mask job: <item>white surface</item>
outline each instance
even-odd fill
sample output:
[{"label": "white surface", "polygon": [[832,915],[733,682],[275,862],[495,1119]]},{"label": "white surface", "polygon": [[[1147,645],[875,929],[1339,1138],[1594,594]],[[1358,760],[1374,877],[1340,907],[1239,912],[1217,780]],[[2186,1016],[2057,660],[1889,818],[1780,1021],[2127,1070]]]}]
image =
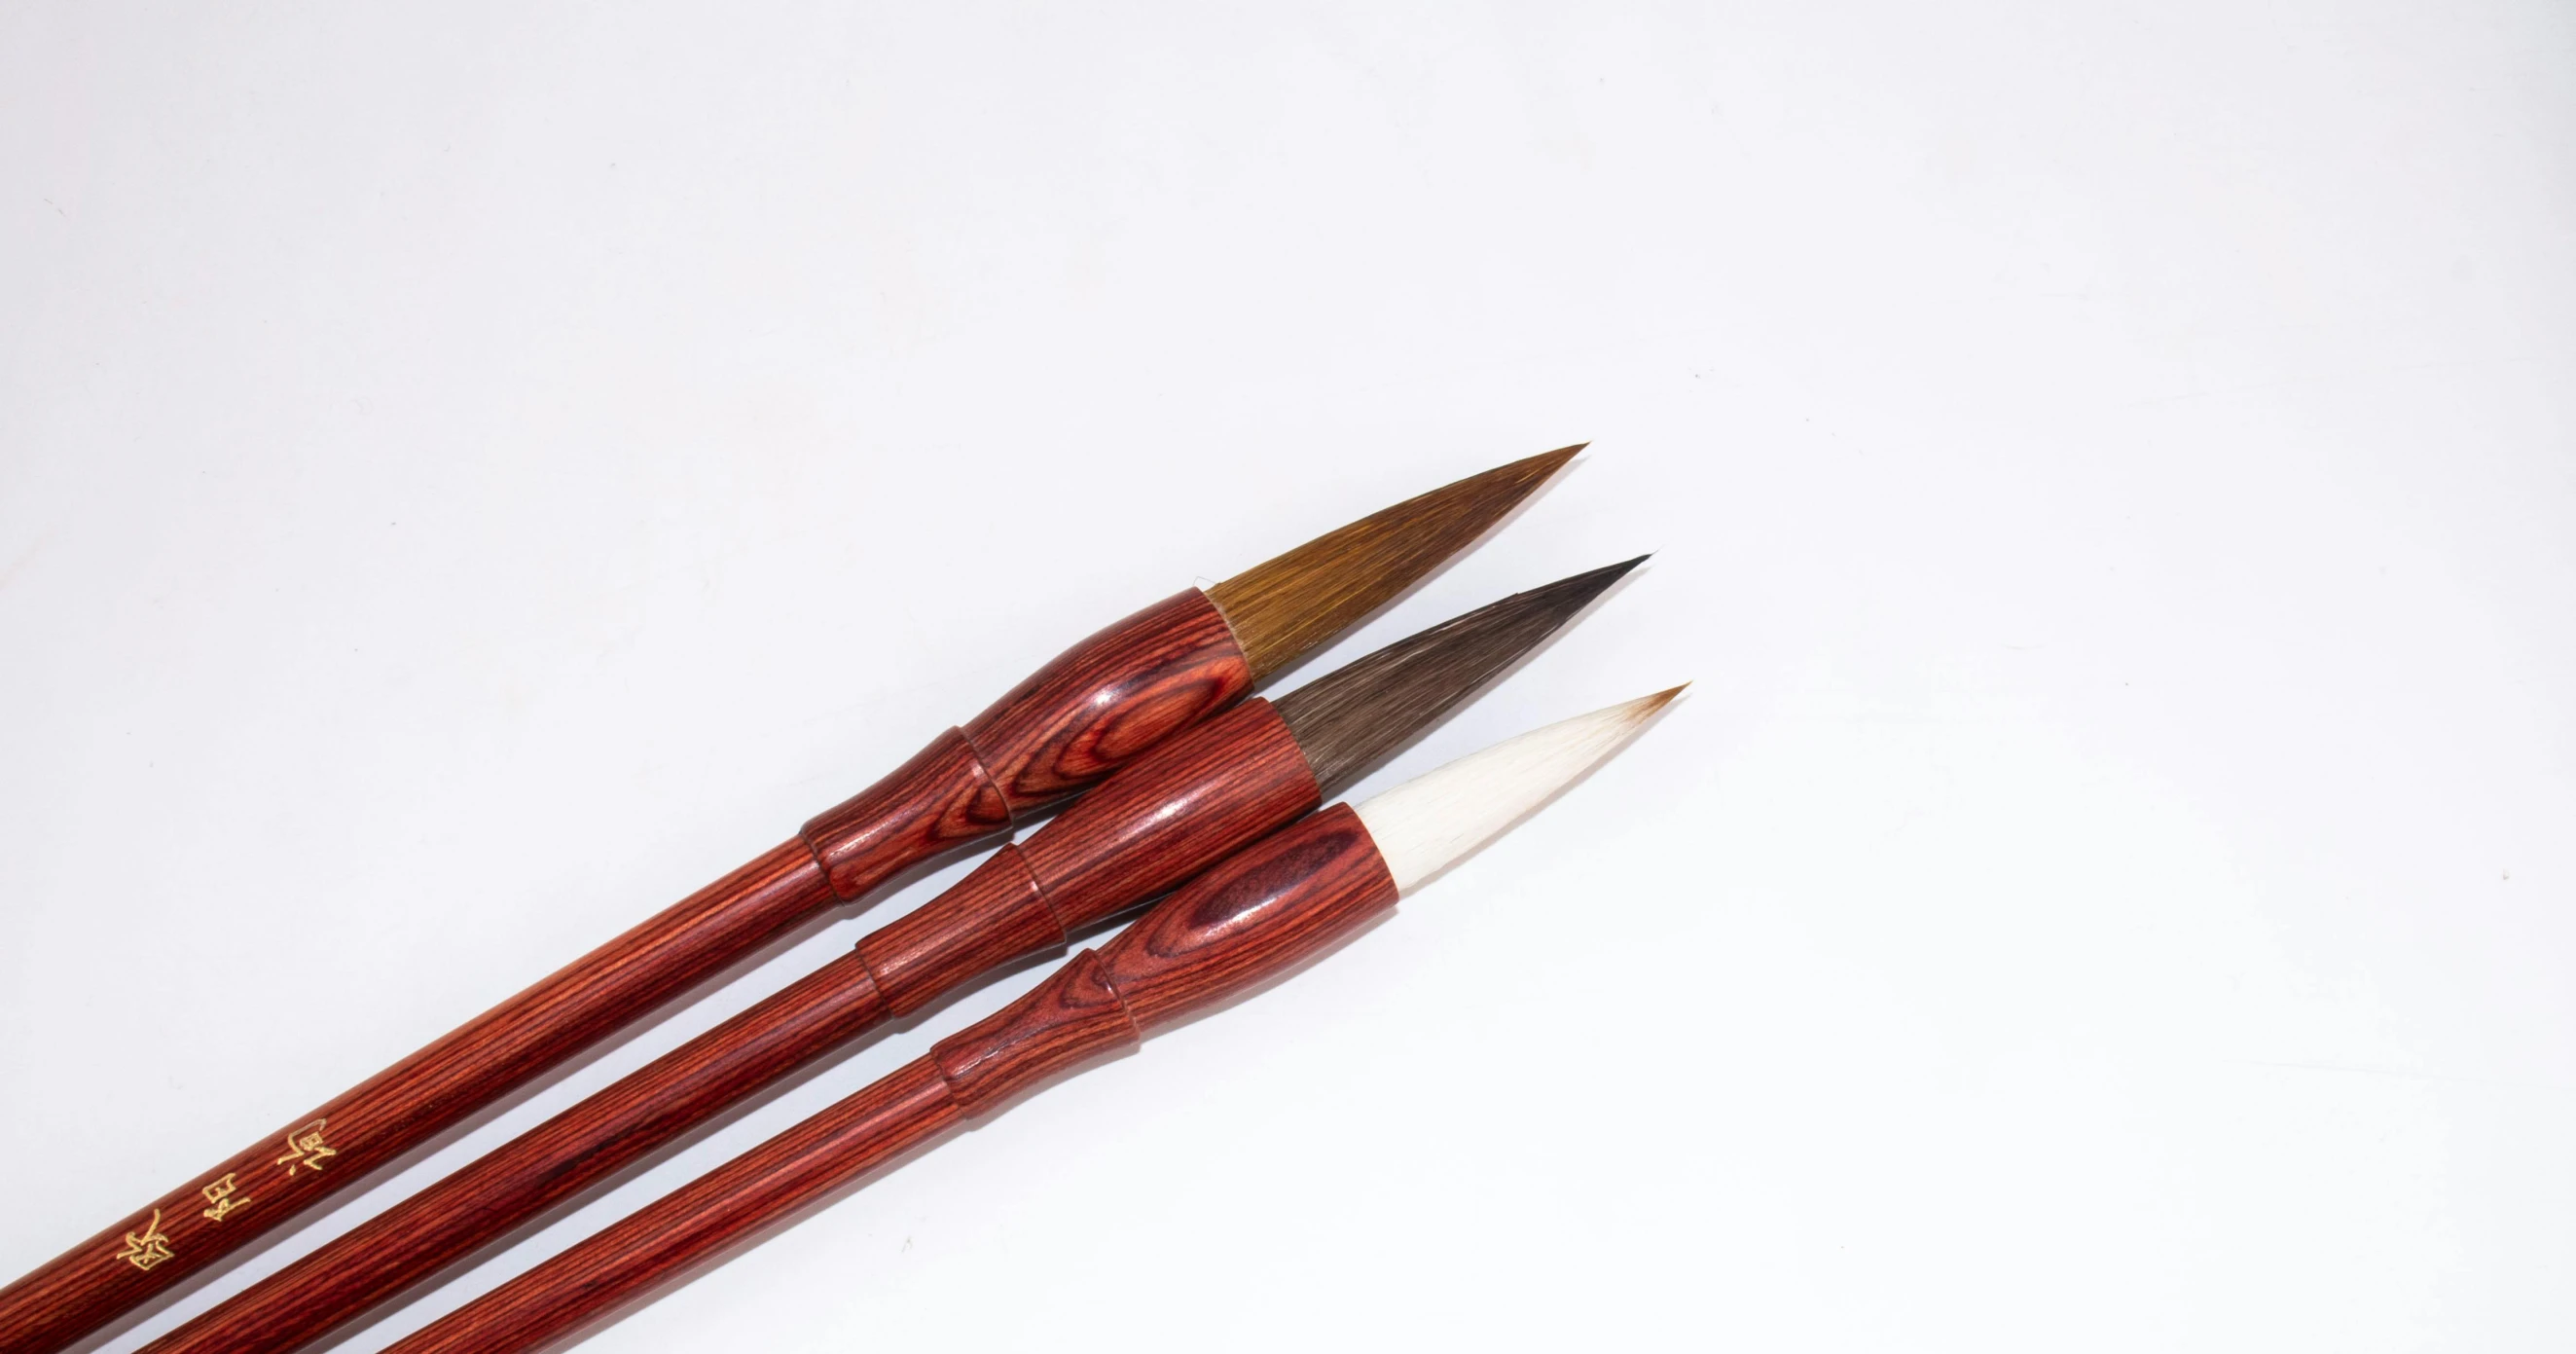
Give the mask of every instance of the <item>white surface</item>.
[{"label": "white surface", "polygon": [[1445,764],[1353,805],[1399,894],[1408,896],[1429,880],[1483,846],[1568,787],[1641,729],[1645,720],[1668,703],[1670,695],[1660,692],[1544,725]]},{"label": "white surface", "polygon": [[[0,8],[0,1161],[0,1271],[18,1273],[774,841],[1091,626],[1456,474],[1588,436],[1595,450],[1509,530],[1336,651],[1346,657],[1519,587],[1659,549],[1579,630],[1368,782],[1362,795],[1517,730],[1689,677],[1694,692],[1604,772],[1295,981],[1027,1103],[594,1339],[593,1351],[934,1349],[2563,1350],[2576,1338],[2576,727],[2576,17],[2552,4],[2143,7],[1162,7]],[[370,1349],[897,1064],[1025,987],[1024,971],[881,1040],[342,1348]],[[130,1346],[804,971],[942,880],[825,930],[116,1342]]]}]

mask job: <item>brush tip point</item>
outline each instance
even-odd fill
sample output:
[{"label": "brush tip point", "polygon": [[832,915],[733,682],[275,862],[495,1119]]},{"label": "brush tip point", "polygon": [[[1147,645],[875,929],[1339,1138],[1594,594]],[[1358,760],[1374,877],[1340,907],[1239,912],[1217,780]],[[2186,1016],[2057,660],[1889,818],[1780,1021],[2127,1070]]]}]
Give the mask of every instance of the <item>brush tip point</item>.
[{"label": "brush tip point", "polygon": [[1346,782],[1537,648],[1613,587],[1637,560],[1597,568],[1528,589],[1398,641],[1277,699],[1276,708],[1307,756],[1319,785],[1329,791]]},{"label": "brush tip point", "polygon": [[1534,483],[1550,478],[1588,446],[1588,442],[1573,444],[1522,458],[1494,468],[1485,474]]},{"label": "brush tip point", "polygon": [[1674,688],[1547,725],[1465,757],[1354,806],[1376,843],[1400,894],[1410,892],[1556,794],[1641,731],[1649,718],[1684,688]]},{"label": "brush tip point", "polygon": [[1515,599],[1545,596],[1558,599],[1557,604],[1566,608],[1566,616],[1609,591],[1648,557],[1642,555],[1631,559],[1594,568],[1515,595]]},{"label": "brush tip point", "polygon": [[1584,444],[1517,460],[1417,496],[1362,519],[1205,589],[1236,635],[1255,680],[1263,679],[1413,585],[1512,511],[1555,474]]},{"label": "brush tip point", "polygon": [[1584,571],[1528,591],[1543,592],[1555,589],[1573,589],[1590,588],[1588,595],[1596,595],[1626,575],[1647,559],[1649,555],[1641,555],[1633,558]]}]

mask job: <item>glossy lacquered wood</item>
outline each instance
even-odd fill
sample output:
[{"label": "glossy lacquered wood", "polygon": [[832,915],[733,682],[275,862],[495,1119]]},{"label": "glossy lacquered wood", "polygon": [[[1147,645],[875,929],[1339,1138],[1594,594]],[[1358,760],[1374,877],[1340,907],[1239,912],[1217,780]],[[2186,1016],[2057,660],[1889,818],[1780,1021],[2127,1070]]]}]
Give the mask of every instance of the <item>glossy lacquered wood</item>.
[{"label": "glossy lacquered wood", "polygon": [[1319,791],[1302,752],[1268,701],[1257,698],[1154,750],[1021,843],[1004,845],[956,886],[859,942],[858,950],[886,998],[890,1016],[910,1012],[975,974],[1067,943],[1075,932],[1152,898],[1314,806]]},{"label": "glossy lacquered wood", "polygon": [[916,1060],[548,1263],[542,1283],[504,1285],[459,1312],[472,1318],[438,1322],[395,1346],[409,1354],[535,1349],[611,1311],[701,1255],[717,1253],[754,1231],[940,1135],[962,1118],[935,1066]]},{"label": "glossy lacquered wood", "polygon": [[836,902],[857,899],[921,860],[1010,826],[1013,816],[1083,790],[1163,739],[1221,710],[1247,689],[1252,676],[1222,617],[1204,595],[1192,589],[1107,627],[1066,652],[962,729],[950,729],[889,777],[809,823],[800,837],[592,952],[344,1096],[291,1121],[279,1133],[141,1210],[0,1292],[0,1352],[42,1354],[59,1350],[469,1116]]},{"label": "glossy lacquered wood", "polygon": [[1224,618],[1205,593],[1190,588],[1102,630],[1032,676],[964,726],[965,734],[1013,810],[1025,814],[1097,783],[1167,738],[1230,706],[1250,689],[1254,675]]},{"label": "glossy lacquered wood", "polygon": [[1017,848],[1067,930],[1084,929],[1179,883],[1319,804],[1320,790],[1304,752],[1269,700],[1255,698],[1166,746],[1071,807]]},{"label": "glossy lacquered wood", "polygon": [[1020,843],[1006,844],[958,885],[858,943],[894,1014],[915,1010],[973,974],[1067,943],[1075,932],[1149,899],[1316,805],[1319,789],[1299,746],[1268,701],[1256,698],[1155,749]]},{"label": "glossy lacquered wood", "polygon": [[854,952],[427,1188],[153,1343],[149,1354],[273,1354],[321,1336],[721,1111],[724,1107],[886,1018],[916,1009],[981,971],[1064,944],[1071,931],[1152,898],[1314,806],[1317,790],[1296,743],[1267,701],[1255,699],[1153,750],[1019,845],[1006,845],[933,901],[862,939]]},{"label": "glossy lacquered wood", "polygon": [[735,1101],[876,1023],[885,1005],[856,954],[844,956],[353,1230],[149,1346],[153,1351],[223,1351],[228,1354],[291,1349],[380,1298],[470,1253],[495,1236],[635,1160]]},{"label": "glossy lacquered wood", "polygon": [[0,1351],[55,1351],[270,1230],[453,1125],[553,1065],[834,901],[820,868],[801,841],[790,841],[549,977],[361,1086],[293,1120],[251,1147],[0,1292]]},{"label": "glossy lacquered wood", "polygon": [[1369,919],[1393,907],[1399,895],[1365,826],[1347,804],[1336,804],[1233,857],[1150,911],[1101,950],[1108,977],[1143,1036],[1217,1006],[1293,969],[1352,934]]},{"label": "glossy lacquered wood", "polygon": [[909,866],[942,852],[1009,829],[1015,821],[1008,801],[961,730],[948,729],[898,769],[842,803],[809,820],[798,834],[837,900],[856,900]]},{"label": "glossy lacquered wood", "polygon": [[541,1347],[577,1329],[978,1114],[994,1112],[1037,1085],[1290,971],[1394,904],[1397,894],[1363,825],[1347,806],[1337,805],[1241,852],[1165,900],[1099,952],[1084,950],[1019,1002],[937,1044],[929,1054],[391,1346],[395,1354],[502,1354]]}]

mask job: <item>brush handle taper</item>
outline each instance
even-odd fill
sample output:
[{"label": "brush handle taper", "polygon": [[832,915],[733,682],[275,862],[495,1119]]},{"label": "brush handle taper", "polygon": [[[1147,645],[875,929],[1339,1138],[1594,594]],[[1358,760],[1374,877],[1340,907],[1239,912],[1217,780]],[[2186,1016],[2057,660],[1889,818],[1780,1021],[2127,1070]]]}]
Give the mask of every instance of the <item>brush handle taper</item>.
[{"label": "brush handle taper", "polygon": [[1303,753],[1269,701],[1256,698],[1156,750],[1020,843],[1006,844],[954,888],[859,941],[858,950],[886,999],[889,1016],[910,1013],[974,974],[1068,943],[1074,933],[1171,889],[1315,806],[1321,793]]},{"label": "brush handle taper", "polygon": [[1007,844],[939,897],[858,942],[857,949],[387,1210],[152,1343],[145,1354],[282,1354],[363,1313],[708,1119],[735,1101],[887,1018],[917,1008],[972,975],[1067,942],[1070,932],[1168,889],[1311,808],[1320,794],[1301,750],[1269,702],[1255,698],[1159,746],[1020,844]]},{"label": "brush handle taper", "polygon": [[0,1354],[54,1354],[416,1147],[835,903],[854,901],[927,857],[1009,827],[1014,817],[1080,791],[1161,741],[1235,702],[1249,686],[1252,674],[1221,613],[1193,588],[1104,628],[1057,658],[961,729],[948,730],[892,775],[810,822],[800,835],[562,969],[341,1097],[291,1121],[278,1132],[0,1291]]},{"label": "brush handle taper", "polygon": [[387,1354],[509,1354],[548,1345],[972,1117],[1004,1107],[1025,1090],[1289,972],[1395,904],[1397,890],[1357,814],[1338,804],[1263,841],[1190,883],[1096,953],[1086,949],[1019,1002],[941,1042],[920,1058],[393,1345]]}]

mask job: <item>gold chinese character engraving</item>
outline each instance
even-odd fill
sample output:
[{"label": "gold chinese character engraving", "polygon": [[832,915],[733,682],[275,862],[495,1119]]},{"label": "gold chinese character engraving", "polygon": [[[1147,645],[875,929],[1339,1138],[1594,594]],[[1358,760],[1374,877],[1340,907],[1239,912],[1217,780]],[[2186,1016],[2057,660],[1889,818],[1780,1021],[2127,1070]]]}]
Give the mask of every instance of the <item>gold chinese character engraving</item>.
[{"label": "gold chinese character engraving", "polygon": [[237,1194],[238,1188],[235,1182],[235,1173],[229,1173],[202,1187],[200,1192],[211,1206],[201,1212],[210,1221],[220,1222],[232,1211],[241,1208],[254,1201],[251,1196]]},{"label": "gold chinese character engraving", "polygon": [[146,1271],[173,1256],[167,1235],[160,1231],[160,1210],[156,1208],[141,1236],[131,1232],[124,1234],[125,1249],[117,1256],[134,1265],[137,1269]]},{"label": "gold chinese character engraving", "polygon": [[287,1166],[287,1174],[292,1177],[299,1167],[321,1170],[324,1159],[338,1155],[337,1151],[327,1146],[324,1141],[325,1119],[316,1120],[288,1134],[286,1140],[287,1152],[272,1164]]}]

